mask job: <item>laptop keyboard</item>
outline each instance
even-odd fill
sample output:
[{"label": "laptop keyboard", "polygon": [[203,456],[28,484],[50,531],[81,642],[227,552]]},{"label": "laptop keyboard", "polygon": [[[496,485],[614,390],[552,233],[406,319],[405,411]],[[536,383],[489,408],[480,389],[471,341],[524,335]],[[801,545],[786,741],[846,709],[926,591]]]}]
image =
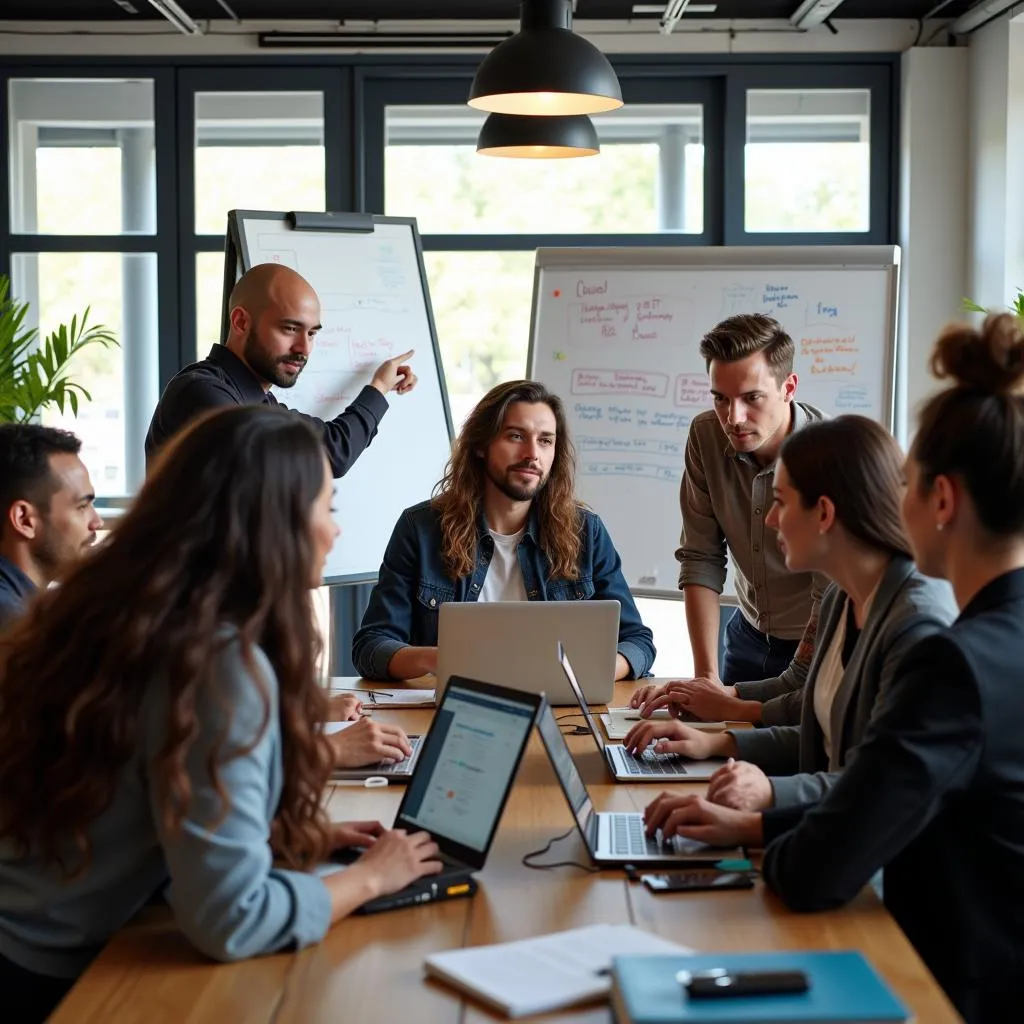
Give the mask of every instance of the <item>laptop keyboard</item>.
[{"label": "laptop keyboard", "polygon": [[623,747],[621,751],[622,760],[627,770],[632,774],[650,776],[670,776],[675,777],[686,774],[685,761],[678,754],[659,754],[654,752],[649,748],[638,756],[631,754]]},{"label": "laptop keyboard", "polygon": [[418,736],[409,737],[409,742],[412,749],[411,755],[400,761],[391,763],[387,762],[381,762],[372,766],[375,773],[385,776],[395,774],[406,774],[410,772],[412,763],[417,754],[422,737]]},{"label": "laptop keyboard", "polygon": [[639,813],[610,813],[610,833],[613,856],[662,856],[676,852],[673,842],[663,842],[655,837],[648,837],[645,832],[642,817]]}]

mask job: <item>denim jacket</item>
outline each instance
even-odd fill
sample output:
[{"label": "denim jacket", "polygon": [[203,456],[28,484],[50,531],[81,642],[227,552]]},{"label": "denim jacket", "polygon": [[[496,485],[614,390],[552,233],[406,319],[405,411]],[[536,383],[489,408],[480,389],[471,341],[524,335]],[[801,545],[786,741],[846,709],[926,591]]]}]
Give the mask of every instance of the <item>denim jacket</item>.
[{"label": "denim jacket", "polygon": [[[481,516],[475,571],[454,581],[446,575],[441,556],[442,539],[438,515],[429,500],[405,510],[396,524],[361,626],[354,638],[352,656],[356,670],[367,679],[389,679],[388,666],[394,653],[407,646],[433,646],[437,644],[439,607],[444,601],[473,602],[479,598],[493,552],[493,541]],[[599,516],[580,508],[583,539],[577,580],[549,579],[549,562],[539,542],[539,530],[535,514],[532,510],[518,548],[518,558],[529,601],[603,599],[620,601],[619,651],[628,661],[633,679],[648,675],[655,656],[652,631],[644,625],[620,569],[621,560]]]}]

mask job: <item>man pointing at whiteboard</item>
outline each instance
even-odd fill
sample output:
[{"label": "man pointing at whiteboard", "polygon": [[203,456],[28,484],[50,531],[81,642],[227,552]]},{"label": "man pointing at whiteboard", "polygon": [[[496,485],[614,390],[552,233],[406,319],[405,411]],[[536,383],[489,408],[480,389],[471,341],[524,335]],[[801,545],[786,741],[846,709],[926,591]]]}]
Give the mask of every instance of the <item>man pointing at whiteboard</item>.
[{"label": "man pointing at whiteboard", "polygon": [[[214,345],[207,357],[182,369],[171,379],[155,409],[144,446],[148,464],[165,442],[203,411],[227,405],[279,404],[269,389],[293,387],[313,351],[315,338],[321,327],[319,299],[309,283],[297,273],[284,265],[270,263],[254,266],[238,280],[229,297],[229,333],[224,345]],[[414,354],[410,351],[384,362],[375,371],[370,382],[344,411],[328,422],[297,412],[319,430],[335,477],[343,476],[371,442],[388,407],[386,396],[391,390],[403,395],[415,387],[417,379],[406,361]]]},{"label": "man pointing at whiteboard", "polygon": [[[826,581],[809,573],[789,573],[773,532],[764,523],[773,502],[773,473],[778,454],[787,434],[825,416],[816,407],[794,401],[798,380],[793,370],[794,343],[779,323],[765,314],[742,314],[723,321],[704,336],[699,347],[708,369],[713,410],[696,415],[689,428],[681,488],[682,536],[676,556],[680,564],[679,588],[684,591],[686,620],[692,644],[697,681],[669,686],[715,690],[719,683],[741,684],[739,696],[756,701],[785,694],[781,675],[795,656],[801,665],[809,663],[814,647],[818,606]],[[726,579],[727,557],[733,561],[739,607],[726,626],[724,658],[720,673],[718,663],[720,599]],[[763,724],[784,724],[794,705],[785,700],[762,706]],[[682,705],[694,703],[692,694]]]}]

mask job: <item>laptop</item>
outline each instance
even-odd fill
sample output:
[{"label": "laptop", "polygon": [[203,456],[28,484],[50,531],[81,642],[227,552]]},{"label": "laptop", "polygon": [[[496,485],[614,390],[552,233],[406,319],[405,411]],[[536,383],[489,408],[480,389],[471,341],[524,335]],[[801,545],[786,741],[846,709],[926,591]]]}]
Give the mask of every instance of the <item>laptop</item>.
[{"label": "laptop", "polygon": [[726,849],[712,847],[704,843],[678,836],[668,840],[646,836],[642,814],[638,812],[595,812],[590,795],[576,767],[567,743],[550,708],[544,707],[538,721],[538,731],[566,799],[591,858],[596,865],[621,866],[628,864],[639,866],[669,865],[690,862],[716,862],[725,858],[744,856],[740,848]]},{"label": "laptop", "polygon": [[619,601],[446,602],[440,606],[439,619],[437,688],[439,694],[451,675],[486,679],[500,685],[546,695],[549,705],[575,706],[576,698],[550,653],[561,640],[575,662],[582,689],[590,702],[606,704],[613,695],[619,627]]},{"label": "laptop", "polygon": [[[429,729],[419,746],[419,757],[392,826],[410,832],[428,831],[439,847],[444,867],[442,874],[423,878],[395,893],[379,897],[360,907],[358,913],[370,913],[461,896],[472,896],[477,887],[471,873],[483,868],[519,765],[544,698],[542,694],[532,694],[453,675]],[[350,851],[342,851],[342,859],[354,859]]]},{"label": "laptop", "polygon": [[605,744],[600,727],[591,712],[584,694],[578,683],[566,650],[559,641],[557,647],[560,666],[579,706],[589,729],[613,779],[617,781],[640,782],[668,782],[707,781],[725,762],[724,758],[701,760],[691,760],[680,754],[656,753],[649,746],[641,755],[633,755],[621,744]]}]

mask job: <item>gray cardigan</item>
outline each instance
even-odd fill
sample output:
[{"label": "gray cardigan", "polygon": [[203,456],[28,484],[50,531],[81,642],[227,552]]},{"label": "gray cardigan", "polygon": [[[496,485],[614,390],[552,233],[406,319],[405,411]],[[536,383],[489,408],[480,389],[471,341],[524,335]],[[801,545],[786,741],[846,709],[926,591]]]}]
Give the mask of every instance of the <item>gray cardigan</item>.
[{"label": "gray cardigan", "polygon": [[[273,865],[269,837],[284,782],[277,676],[262,649],[253,649],[254,667],[263,679],[261,687],[244,660],[239,641],[227,644],[217,664],[216,686],[197,695],[198,734],[184,761],[193,799],[180,831],[170,833],[164,825],[159,788],[149,772],[150,760],[160,752],[167,736],[167,689],[156,683],[148,687],[142,702],[137,754],[124,768],[111,805],[90,825],[95,854],[91,866],[77,878],[63,879],[58,869],[32,853],[21,857],[6,842],[0,845],[0,953],[31,972],[73,979],[148,897],[169,879],[166,895],[180,928],[198,949],[217,960],[230,960],[318,943],[330,925],[331,901],[324,883],[316,875],[280,869]],[[226,808],[209,780],[206,760],[224,738],[223,754],[236,753],[220,767],[220,781],[229,800]]]},{"label": "gray cardigan", "polygon": [[847,595],[833,584],[824,595],[818,641],[802,692],[800,724],[733,732],[740,758],[757,765],[771,777],[775,807],[818,801],[826,794],[860,742],[871,719],[881,710],[898,678],[898,666],[908,650],[925,637],[951,624],[959,613],[949,584],[921,575],[910,560],[899,555],[890,562],[834,698],[830,714],[832,757],[826,757],[823,736],[814,708],[814,686],[820,664],[842,620]]}]

